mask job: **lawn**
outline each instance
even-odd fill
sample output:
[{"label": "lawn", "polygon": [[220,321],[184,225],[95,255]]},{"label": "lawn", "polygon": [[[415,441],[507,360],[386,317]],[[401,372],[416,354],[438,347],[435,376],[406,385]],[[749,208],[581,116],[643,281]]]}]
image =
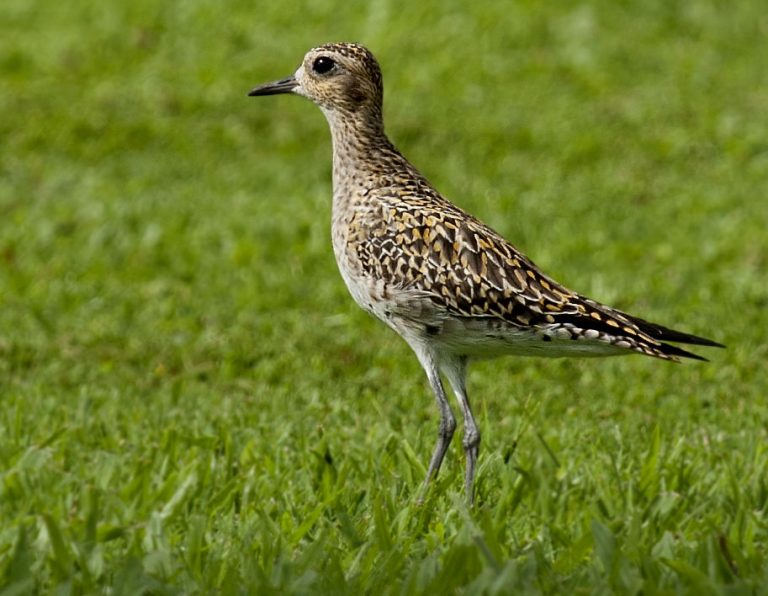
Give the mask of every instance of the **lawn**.
[{"label": "lawn", "polygon": [[[371,2],[115,2],[3,0],[0,11],[0,594],[334,593],[486,593],[754,594],[768,591],[768,347],[768,20],[763,2],[637,0],[535,3],[378,0]],[[483,435],[476,507],[468,509],[462,493],[463,452],[457,440],[424,504],[416,502],[437,430],[438,414],[423,373],[404,342],[353,304],[337,271],[330,244],[330,139],[322,113],[300,97],[247,98],[253,85],[290,75],[308,47],[335,40],[362,41],[374,51],[384,68],[387,132],[444,194],[500,231],[554,277],[579,292],[646,318],[723,342],[727,350],[697,350],[712,361],[676,365],[641,357],[601,360],[506,359],[474,364],[468,384]]]}]

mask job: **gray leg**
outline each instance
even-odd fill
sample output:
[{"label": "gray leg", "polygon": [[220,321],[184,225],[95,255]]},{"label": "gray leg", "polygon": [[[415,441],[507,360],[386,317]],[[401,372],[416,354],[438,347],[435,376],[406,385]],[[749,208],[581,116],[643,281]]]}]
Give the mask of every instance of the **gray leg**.
[{"label": "gray leg", "polygon": [[444,390],[434,356],[431,352],[418,342],[410,343],[427,375],[431,387],[435,395],[436,402],[440,412],[440,421],[438,435],[422,490],[426,489],[431,479],[437,475],[454,433],[456,426],[456,421]]},{"label": "gray leg", "polygon": [[440,468],[445,455],[452,439],[456,426],[456,421],[446,396],[438,372],[433,366],[432,369],[427,371],[427,375],[431,386],[435,394],[437,404],[440,411],[440,421],[437,441],[430,462],[426,479],[424,484],[427,485],[432,478],[436,476]]},{"label": "gray leg", "polygon": [[465,493],[471,505],[474,501],[474,488],[473,488],[480,443],[480,433],[471,409],[466,390],[465,380],[466,376],[467,359],[463,357],[444,365],[443,370],[460,404],[464,419],[464,428],[463,445],[466,457],[465,486]]}]

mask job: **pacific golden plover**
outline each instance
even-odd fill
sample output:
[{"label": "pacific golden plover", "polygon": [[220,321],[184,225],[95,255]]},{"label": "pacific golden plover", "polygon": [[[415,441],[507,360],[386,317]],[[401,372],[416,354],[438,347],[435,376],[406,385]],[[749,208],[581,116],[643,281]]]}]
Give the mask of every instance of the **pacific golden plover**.
[{"label": "pacific golden plover", "polygon": [[705,359],[665,342],[723,347],[714,341],[670,329],[611,308],[573,292],[542,273],[535,264],[492,229],[444,198],[386,137],[382,117],[383,84],[379,64],[367,48],[353,43],[332,43],[309,50],[294,75],[254,88],[248,95],[258,96],[293,93],[309,98],[321,108],[330,125],[333,147],[332,243],[339,270],[355,302],[395,330],[414,351],[426,373],[441,413],[438,436],[424,486],[437,474],[457,425],[441,380],[442,372],[456,396],[464,418],[463,444],[466,455],[465,490],[471,503],[480,436],[464,384],[469,359],[511,354],[529,356],[605,356],[638,353],[678,362],[679,357]]}]

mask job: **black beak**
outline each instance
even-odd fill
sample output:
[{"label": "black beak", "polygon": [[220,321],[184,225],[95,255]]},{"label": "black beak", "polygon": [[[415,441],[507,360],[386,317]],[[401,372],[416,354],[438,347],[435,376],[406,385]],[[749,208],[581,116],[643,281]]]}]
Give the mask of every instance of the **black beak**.
[{"label": "black beak", "polygon": [[261,96],[291,93],[298,83],[293,76],[289,77],[281,80],[268,83],[258,86],[251,90],[248,94],[250,96]]}]

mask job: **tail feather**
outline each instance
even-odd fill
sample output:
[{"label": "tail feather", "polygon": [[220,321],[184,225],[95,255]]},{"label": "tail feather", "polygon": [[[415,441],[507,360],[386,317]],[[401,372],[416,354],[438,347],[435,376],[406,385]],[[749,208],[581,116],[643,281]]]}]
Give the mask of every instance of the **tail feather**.
[{"label": "tail feather", "polygon": [[707,362],[708,359],[673,345],[665,343],[662,343],[655,347],[665,355],[672,356],[675,360],[679,357],[687,358]]},{"label": "tail feather", "polygon": [[[642,331],[654,339],[665,342],[672,342],[686,344],[725,348],[723,344],[698,336],[674,330],[645,320],[631,315],[625,315]],[[670,349],[679,350],[685,353],[677,355],[692,357],[689,353],[669,345]],[[697,357],[699,360],[704,358]]]}]

